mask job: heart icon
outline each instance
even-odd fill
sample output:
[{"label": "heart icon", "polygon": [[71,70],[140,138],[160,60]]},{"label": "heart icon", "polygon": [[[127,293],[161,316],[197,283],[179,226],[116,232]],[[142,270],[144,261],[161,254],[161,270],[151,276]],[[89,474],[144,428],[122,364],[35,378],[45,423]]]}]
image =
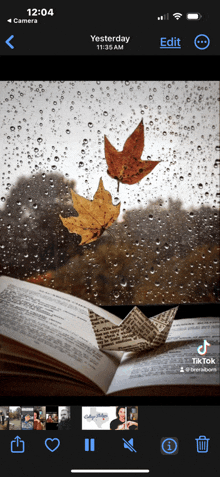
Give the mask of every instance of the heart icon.
[{"label": "heart icon", "polygon": [[[57,450],[57,449],[60,445],[60,440],[58,438],[54,438],[54,439],[49,438],[45,440],[45,445],[49,451],[53,452]],[[55,444],[55,448],[54,446]]]}]

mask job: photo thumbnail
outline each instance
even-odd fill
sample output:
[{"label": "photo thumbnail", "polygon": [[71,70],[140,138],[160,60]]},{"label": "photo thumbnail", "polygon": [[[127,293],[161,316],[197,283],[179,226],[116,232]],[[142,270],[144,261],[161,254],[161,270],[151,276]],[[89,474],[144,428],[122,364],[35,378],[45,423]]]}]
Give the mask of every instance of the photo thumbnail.
[{"label": "photo thumbnail", "polygon": [[82,430],[138,430],[138,406],[125,406],[123,407],[119,406],[110,406],[106,407],[82,407]]}]

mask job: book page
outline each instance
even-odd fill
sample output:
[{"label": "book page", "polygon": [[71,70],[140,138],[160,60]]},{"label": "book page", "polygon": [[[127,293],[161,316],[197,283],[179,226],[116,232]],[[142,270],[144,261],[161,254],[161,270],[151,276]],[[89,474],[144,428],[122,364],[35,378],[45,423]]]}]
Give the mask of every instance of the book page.
[{"label": "book page", "polygon": [[[196,384],[209,385],[219,385],[219,318],[211,317],[206,318],[196,318],[174,321],[167,339],[166,343],[155,350],[142,352],[138,354],[130,353],[125,353],[108,390],[108,394],[129,388],[156,385],[192,385]],[[205,339],[210,345],[207,352],[204,356],[199,355],[197,349],[199,346],[203,346]]]},{"label": "book page", "polygon": [[0,334],[24,344],[44,353],[75,369],[93,381],[105,392],[109,385],[120,361],[122,353],[100,351],[97,346],[95,337],[88,314],[88,307],[117,325],[122,320],[92,304],[72,296],[33,284],[7,277],[0,277]]}]

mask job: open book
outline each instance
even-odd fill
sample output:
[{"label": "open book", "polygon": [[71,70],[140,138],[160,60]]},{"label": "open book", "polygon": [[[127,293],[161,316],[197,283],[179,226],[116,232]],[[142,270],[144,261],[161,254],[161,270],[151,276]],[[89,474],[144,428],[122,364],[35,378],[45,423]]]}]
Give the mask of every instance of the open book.
[{"label": "open book", "polygon": [[[103,309],[78,298],[34,284],[3,276],[0,280],[0,381],[1,385],[0,396],[25,396],[106,395],[154,395],[155,387],[166,387],[171,395],[170,386],[181,386],[186,390],[188,385],[219,385],[219,317],[198,318],[190,318],[173,321],[164,343],[154,349],[136,349],[133,353],[99,348],[90,316],[103,318],[114,325],[120,325],[121,319]],[[211,345],[207,354],[199,355],[196,348],[204,346],[207,341]],[[204,356],[208,358],[206,363]]]}]

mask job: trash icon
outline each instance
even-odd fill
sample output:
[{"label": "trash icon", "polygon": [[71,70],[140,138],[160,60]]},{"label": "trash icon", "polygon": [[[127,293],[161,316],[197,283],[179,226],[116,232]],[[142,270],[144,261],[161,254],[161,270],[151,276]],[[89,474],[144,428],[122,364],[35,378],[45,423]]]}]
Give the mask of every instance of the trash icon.
[{"label": "trash icon", "polygon": [[197,442],[197,453],[206,453],[208,452],[208,448],[209,440],[211,439],[204,437],[206,436],[198,436],[200,437],[195,439]]}]

